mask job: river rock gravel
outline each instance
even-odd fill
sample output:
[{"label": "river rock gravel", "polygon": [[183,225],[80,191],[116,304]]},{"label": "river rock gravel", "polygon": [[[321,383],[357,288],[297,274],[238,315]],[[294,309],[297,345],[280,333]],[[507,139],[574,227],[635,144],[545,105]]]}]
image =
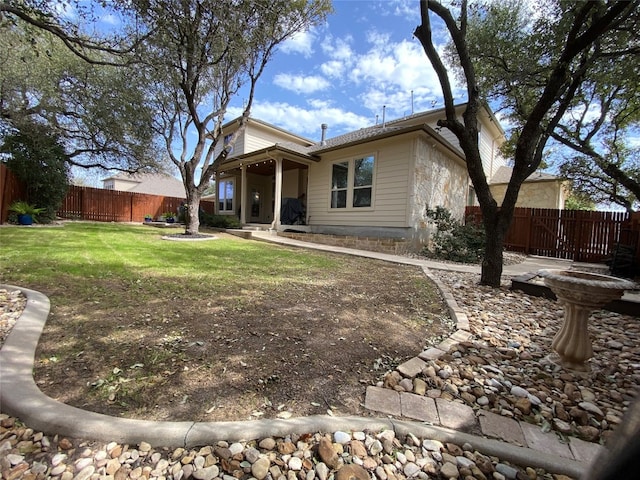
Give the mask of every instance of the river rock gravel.
[{"label": "river rock gravel", "polygon": [[588,324],[595,354],[589,361],[592,371],[588,375],[572,372],[545,361],[545,357],[552,352],[551,343],[562,322],[564,309],[558,302],[509,290],[507,281],[500,290],[478,285],[478,275],[452,272],[434,271],[434,275],[451,291],[458,305],[468,316],[472,340],[458,344],[443,356],[429,362],[413,382],[406,382],[398,371],[389,372],[383,385],[402,391],[406,385],[413,393],[465,403],[476,410],[484,410],[539,425],[545,430],[554,430],[560,435],[572,435],[591,442],[605,443],[622,419],[623,415],[637,394],[640,382],[640,323],[636,317],[600,310],[592,313]]},{"label": "river rock gravel", "polygon": [[186,480],[191,478],[199,480],[393,480],[416,479],[425,480],[437,478],[475,480],[533,480],[538,479],[563,480],[569,477],[548,473],[541,469],[512,465],[474,450],[470,444],[459,445],[418,438],[410,434],[398,439],[393,431],[314,433],[231,443],[223,441],[197,448],[155,448],[144,442],[138,445],[93,442],[56,436],[51,437],[27,428],[14,418],[0,413],[0,471],[4,480],[139,480]]}]

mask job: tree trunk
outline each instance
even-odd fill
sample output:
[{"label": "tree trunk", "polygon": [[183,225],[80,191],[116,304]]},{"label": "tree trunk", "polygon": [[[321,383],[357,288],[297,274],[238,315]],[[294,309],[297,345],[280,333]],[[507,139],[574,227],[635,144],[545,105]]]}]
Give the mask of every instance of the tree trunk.
[{"label": "tree trunk", "polygon": [[201,196],[195,189],[187,191],[187,202],[185,214],[185,235],[197,235],[199,232],[199,227],[200,225],[199,218],[200,200]]},{"label": "tree trunk", "polygon": [[503,267],[503,257],[504,241],[506,234],[506,228],[503,227],[498,211],[486,216],[483,212],[483,217],[486,236],[486,241],[484,255],[481,270],[481,277],[480,284],[490,286],[495,288],[500,287]]}]

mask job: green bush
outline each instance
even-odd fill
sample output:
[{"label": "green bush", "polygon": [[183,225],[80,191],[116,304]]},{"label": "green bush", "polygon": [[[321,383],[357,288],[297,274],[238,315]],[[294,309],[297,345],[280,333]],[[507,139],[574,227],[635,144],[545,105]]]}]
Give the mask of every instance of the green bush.
[{"label": "green bush", "polygon": [[436,227],[436,231],[432,234],[430,247],[425,247],[423,254],[431,258],[466,263],[477,263],[482,259],[485,246],[485,235],[482,227],[469,222],[463,225],[452,217],[451,213],[443,207],[437,206],[434,210],[427,208],[426,212],[427,218],[431,219]]},{"label": "green bush", "polygon": [[6,154],[5,161],[8,169],[26,186],[26,201],[42,209],[37,219],[42,223],[48,223],[55,219],[56,212],[60,207],[67,193],[69,177],[68,157],[57,135],[50,130],[47,126],[35,123],[24,123],[17,129],[2,138],[0,152]]},{"label": "green bush", "polygon": [[208,227],[219,228],[240,228],[241,225],[239,221],[235,216],[225,215],[217,215],[211,214],[201,211],[200,214],[200,225]]}]

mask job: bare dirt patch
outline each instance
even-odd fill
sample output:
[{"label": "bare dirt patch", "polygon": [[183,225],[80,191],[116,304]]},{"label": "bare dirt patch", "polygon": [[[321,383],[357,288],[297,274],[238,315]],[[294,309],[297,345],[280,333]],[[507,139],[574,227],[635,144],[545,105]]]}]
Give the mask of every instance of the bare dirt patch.
[{"label": "bare dirt patch", "polygon": [[256,285],[248,280],[246,289],[231,293],[212,287],[210,296],[205,288],[193,295],[181,290],[174,280],[163,278],[134,283],[116,278],[96,278],[89,290],[95,293],[69,299],[67,291],[78,291],[72,279],[60,278],[57,287],[42,290],[52,298],[52,311],[38,348],[35,375],[37,383],[46,394],[63,402],[92,411],[131,418],[204,421],[239,420],[320,414],[367,415],[362,405],[366,387],[382,379],[385,372],[449,335],[454,327],[436,287],[416,268],[360,258],[334,255],[341,267],[324,272],[316,271],[300,279]]}]

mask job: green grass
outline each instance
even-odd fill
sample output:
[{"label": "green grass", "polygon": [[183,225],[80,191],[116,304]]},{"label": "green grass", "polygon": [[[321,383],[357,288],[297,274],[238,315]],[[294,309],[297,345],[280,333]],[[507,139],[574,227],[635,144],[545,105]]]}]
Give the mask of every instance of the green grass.
[{"label": "green grass", "polygon": [[[414,352],[451,329],[436,288],[417,267],[390,264],[376,260],[293,248],[223,235],[216,240],[203,242],[179,242],[160,239],[169,231],[141,225],[71,222],[61,227],[0,227],[0,282],[37,290],[51,298],[51,311],[37,349],[34,375],[45,393],[66,403],[102,413],[147,418],[216,419],[227,418],[225,413],[206,414],[204,405],[212,402],[233,407],[237,419],[246,417],[261,406],[266,389],[271,400],[292,405],[301,414],[312,413],[312,402],[318,403],[315,386],[299,390],[301,377],[310,385],[327,385],[327,364],[341,372],[327,389],[339,398],[346,385],[360,392],[364,375],[372,381],[380,374],[372,367],[379,358],[400,358],[401,352]],[[267,387],[263,380],[276,376],[281,384]],[[185,397],[190,397],[188,410],[182,404]]]},{"label": "green grass", "polygon": [[[263,243],[230,239],[201,242],[181,242],[167,241],[160,238],[166,231],[142,226],[100,223],[66,223],[64,227],[0,228],[0,282],[43,288],[54,288],[60,284],[74,283],[79,290],[91,290],[95,281],[112,279],[134,288],[145,282],[145,292],[152,295],[155,289],[161,295],[182,294],[187,284],[191,293],[205,287],[207,292],[230,286],[254,289],[260,284],[277,284],[290,281],[292,277],[312,279],[319,270],[326,271],[338,266],[337,259],[307,251],[287,249]],[[161,280],[173,281],[174,286],[171,290],[153,288],[153,284]]]}]

